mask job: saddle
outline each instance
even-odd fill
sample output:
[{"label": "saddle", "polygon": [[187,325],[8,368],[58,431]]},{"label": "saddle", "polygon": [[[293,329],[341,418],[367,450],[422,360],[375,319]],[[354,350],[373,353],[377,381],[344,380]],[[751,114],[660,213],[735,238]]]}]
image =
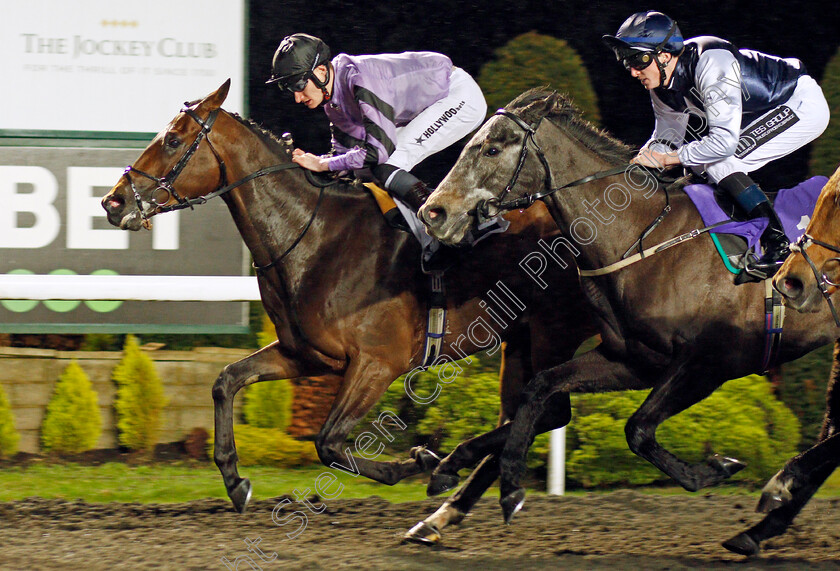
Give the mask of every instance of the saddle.
[{"label": "saddle", "polygon": [[[732,221],[710,230],[711,237],[726,269],[733,274],[743,275],[744,261],[748,256],[761,256],[760,238],[768,223],[767,218],[760,218],[745,220],[738,215],[738,211],[727,196],[718,192],[709,184],[691,184],[684,187],[684,191],[689,195],[706,226]],[[793,243],[804,233],[814,209],[818,197],[828,178],[821,176],[815,176],[789,189],[782,189],[771,199],[789,240]]]},{"label": "saddle", "polygon": [[363,186],[370,192],[376,201],[387,223],[395,229],[411,233],[411,229],[408,224],[405,218],[401,213],[396,203],[389,193],[373,182],[362,182]]}]

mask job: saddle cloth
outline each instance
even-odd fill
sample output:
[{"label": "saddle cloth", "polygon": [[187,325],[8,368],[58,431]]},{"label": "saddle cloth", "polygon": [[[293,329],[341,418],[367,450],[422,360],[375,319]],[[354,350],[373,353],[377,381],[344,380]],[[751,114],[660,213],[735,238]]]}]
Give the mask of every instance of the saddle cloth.
[{"label": "saddle cloth", "polygon": [[[781,221],[787,237],[792,242],[797,240],[804,232],[809,222],[821,190],[829,180],[823,176],[814,176],[792,188],[779,190],[774,203],[774,208]],[[731,219],[716,201],[714,187],[704,184],[693,184],[684,188],[700,214],[704,224],[709,225]],[[741,237],[746,241],[747,249],[751,249],[758,254],[760,250],[760,238],[768,223],[767,217],[743,221],[734,221],[711,230],[711,234],[733,234]]]}]

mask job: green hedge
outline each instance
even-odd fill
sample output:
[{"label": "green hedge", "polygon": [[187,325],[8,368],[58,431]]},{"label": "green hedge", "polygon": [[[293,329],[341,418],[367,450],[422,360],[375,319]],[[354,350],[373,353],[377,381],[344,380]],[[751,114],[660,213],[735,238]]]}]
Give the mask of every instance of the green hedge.
[{"label": "green hedge", "polygon": [[[763,377],[752,375],[728,382],[708,398],[662,424],[657,432],[657,438],[662,445],[682,459],[691,462],[703,462],[712,452],[733,456],[747,463],[748,467],[733,477],[734,481],[762,483],[770,477],[790,458],[796,454],[800,436],[798,420],[792,412],[774,397],[770,383]],[[647,391],[573,396],[573,419],[569,427],[568,444],[567,475],[570,480],[585,486],[621,484],[644,484],[665,479],[661,472],[628,450],[624,432],[626,421],[646,397]]]},{"label": "green hedge", "polygon": [[66,368],[56,383],[53,394],[47,406],[46,412],[41,428],[41,436],[42,448],[46,451],[77,453],[95,448],[102,431],[102,422],[98,404],[98,398],[87,375],[76,362],[72,361]]},{"label": "green hedge", "polygon": [[[800,435],[799,421],[791,411],[775,397],[771,384],[763,377],[751,376],[728,382],[708,398],[664,423],[657,432],[658,439],[667,448],[687,461],[700,462],[714,452],[736,457],[748,464],[748,468],[736,475],[735,481],[763,482],[780,468],[785,461],[796,454]],[[412,445],[423,444],[446,453],[463,440],[483,433],[496,425],[499,407],[497,368],[475,358],[472,366],[459,362],[464,371],[450,384],[442,384],[434,370],[412,377],[411,389],[423,398],[431,398],[440,382],[440,392],[431,404],[419,404],[406,396],[403,378],[393,384],[367,420],[373,420],[383,410],[394,410],[408,426],[407,430],[396,433],[397,439],[391,445],[391,451],[398,456]],[[571,484],[587,487],[617,484],[644,484],[667,479],[661,472],[628,450],[624,430],[627,418],[640,406],[647,393],[642,390],[591,395],[572,395],[573,419],[567,430],[567,477]],[[548,434],[538,436],[529,453],[529,467],[542,470],[548,458]]]}]

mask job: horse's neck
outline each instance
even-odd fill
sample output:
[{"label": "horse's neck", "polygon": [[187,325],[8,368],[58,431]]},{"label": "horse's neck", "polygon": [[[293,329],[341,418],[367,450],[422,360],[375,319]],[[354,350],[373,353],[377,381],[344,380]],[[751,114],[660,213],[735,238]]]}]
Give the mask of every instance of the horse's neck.
[{"label": "horse's neck", "polygon": [[[550,199],[550,208],[558,224],[573,241],[585,266],[600,267],[617,261],[638,238],[648,225],[661,213],[665,203],[665,194],[660,190],[652,190],[653,179],[645,177],[641,167],[633,167],[625,173],[555,192]],[[560,138],[560,143],[552,147],[554,156],[548,158],[553,174],[553,186],[557,187],[593,174],[620,166],[618,161],[605,158],[587,147],[564,131]]]}]

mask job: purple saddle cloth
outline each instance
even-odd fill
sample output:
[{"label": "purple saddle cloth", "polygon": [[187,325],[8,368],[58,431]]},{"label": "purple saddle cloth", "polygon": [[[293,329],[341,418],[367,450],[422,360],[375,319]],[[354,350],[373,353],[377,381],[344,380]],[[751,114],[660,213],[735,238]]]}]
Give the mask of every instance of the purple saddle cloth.
[{"label": "purple saddle cloth", "polygon": [[[774,208],[781,221],[787,236],[791,242],[796,241],[804,232],[809,222],[821,190],[828,181],[827,177],[815,176],[789,189],[780,189],[774,202]],[[684,189],[695,205],[705,225],[710,225],[729,219],[714,197],[714,188],[705,184],[687,185]],[[720,233],[735,234],[743,237],[755,252],[759,251],[759,240],[768,222],[767,218],[758,218],[741,222],[734,221],[715,228],[711,233]]]}]

